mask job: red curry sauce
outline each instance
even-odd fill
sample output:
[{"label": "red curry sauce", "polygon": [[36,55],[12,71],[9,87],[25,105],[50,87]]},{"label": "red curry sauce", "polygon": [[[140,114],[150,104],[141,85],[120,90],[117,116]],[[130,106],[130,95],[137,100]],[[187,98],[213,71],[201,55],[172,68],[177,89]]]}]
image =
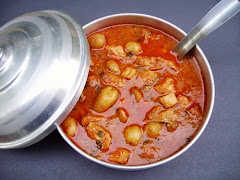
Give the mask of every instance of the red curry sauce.
[{"label": "red curry sauce", "polygon": [[[171,51],[176,45],[178,41],[164,32],[150,27],[138,25],[127,24],[121,25],[111,26],[97,31],[105,36],[106,42],[102,48],[91,48],[91,66],[87,82],[84,90],[79,100],[72,111],[68,116],[75,119],[77,123],[77,127],[75,133],[71,135],[67,134],[72,141],[80,148],[87,153],[97,158],[107,162],[130,165],[140,165],[147,164],[161,160],[180,150],[191,140],[201,123],[205,97],[203,78],[198,64],[194,57],[185,58],[181,62],[177,62],[176,57]],[[108,150],[102,151],[98,143],[95,139],[89,137],[86,131],[86,126],[81,126],[81,119],[89,113],[103,118],[95,123],[103,127],[110,133],[111,139],[111,143]],[[108,85],[113,86],[118,90],[119,94],[117,101],[107,110],[103,112],[96,112],[93,107],[97,96],[102,89]],[[170,102],[170,107],[165,107],[164,103],[158,100],[169,93],[162,93],[156,89],[158,84],[161,88],[168,77],[173,81],[174,92],[173,92],[176,102]],[[141,139],[136,146],[131,145],[127,143],[123,133],[126,127],[133,124],[137,125],[141,128],[142,134]],[[119,148],[125,148],[129,153],[126,163],[120,163],[113,161],[109,161],[110,154]],[[175,117],[174,121],[162,122],[153,113],[149,121],[149,116],[156,107],[160,108],[157,115],[161,112],[168,110],[174,112]],[[143,127],[150,122],[155,122],[162,124],[162,128],[159,132],[159,136],[153,138],[148,136]],[[125,45],[131,41],[140,44],[142,51],[137,54],[126,52]],[[119,66],[121,73],[113,73],[106,68],[106,60],[114,60]],[[121,74],[128,66],[136,70],[136,74],[130,79],[124,78]],[[128,117],[127,122],[122,123],[116,113],[120,107],[127,111]],[[122,46],[126,54],[122,56],[110,52],[107,47],[115,47]],[[131,92],[130,88],[136,88],[142,96],[138,103],[135,95]],[[144,62],[153,62],[152,66],[147,66]],[[161,61],[160,65],[155,62],[159,56]],[[88,37],[95,33],[93,31]],[[67,128],[62,125],[63,130]]]}]

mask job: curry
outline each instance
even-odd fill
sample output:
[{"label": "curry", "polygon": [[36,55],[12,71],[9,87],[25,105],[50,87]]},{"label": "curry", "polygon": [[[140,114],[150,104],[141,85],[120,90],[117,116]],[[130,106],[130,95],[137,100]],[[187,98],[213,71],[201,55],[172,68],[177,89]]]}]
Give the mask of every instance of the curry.
[{"label": "curry", "polygon": [[123,24],[107,27],[99,30],[92,33],[87,36],[90,47],[91,59],[90,69],[86,85],[77,103],[69,115],[61,125],[62,128],[68,137],[81,149],[92,156],[101,160],[111,163],[125,165],[140,165],[149,164],[167,158],[178,151],[189,143],[201,124],[204,110],[205,93],[203,79],[200,68],[196,60],[193,56],[188,56],[178,63],[176,55],[171,51],[176,45],[178,41],[164,32],[147,26],[131,24]]}]

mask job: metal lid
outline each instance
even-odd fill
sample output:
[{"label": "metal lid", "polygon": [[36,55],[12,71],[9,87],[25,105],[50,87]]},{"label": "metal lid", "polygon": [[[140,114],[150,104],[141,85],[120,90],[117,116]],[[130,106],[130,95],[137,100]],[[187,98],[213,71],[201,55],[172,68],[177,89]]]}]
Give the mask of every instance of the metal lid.
[{"label": "metal lid", "polygon": [[0,29],[0,148],[16,148],[30,145],[38,141],[47,135],[55,128],[54,123],[59,123],[64,119],[74,106],[78,99],[85,85],[89,68],[89,50],[85,35],[79,23],[70,16],[58,11],[41,11],[27,14],[19,17],[9,22]]}]

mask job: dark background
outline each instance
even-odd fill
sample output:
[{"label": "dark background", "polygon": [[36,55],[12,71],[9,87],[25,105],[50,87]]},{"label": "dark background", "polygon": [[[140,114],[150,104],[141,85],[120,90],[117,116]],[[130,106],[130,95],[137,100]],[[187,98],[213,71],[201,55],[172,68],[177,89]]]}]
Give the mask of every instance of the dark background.
[{"label": "dark background", "polygon": [[[43,140],[33,146],[17,150],[0,150],[0,179],[240,179],[240,173],[240,86],[240,12],[220,28],[215,31],[201,42],[199,44],[208,59],[214,74],[216,89],[216,95],[215,104],[212,116],[209,123],[204,132],[197,142],[187,151],[179,157],[172,161],[158,167],[147,170],[135,172],[126,172],[118,171],[103,167],[88,160],[76,152],[64,141],[56,130]],[[195,25],[219,0],[147,0],[143,1],[137,0],[89,0],[85,1],[77,0],[70,0],[66,1],[60,0],[1,0],[0,9],[0,26],[1,26],[15,17],[28,12],[49,9],[54,9],[66,11],[75,17],[84,25],[89,22],[98,18],[115,13],[132,12],[148,14],[162,18],[176,25],[188,33]]]}]

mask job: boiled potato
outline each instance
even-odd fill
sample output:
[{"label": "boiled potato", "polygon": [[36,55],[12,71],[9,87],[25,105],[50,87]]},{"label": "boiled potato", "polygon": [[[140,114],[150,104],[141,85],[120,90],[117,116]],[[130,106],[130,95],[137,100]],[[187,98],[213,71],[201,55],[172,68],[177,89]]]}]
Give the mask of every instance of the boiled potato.
[{"label": "boiled potato", "polygon": [[77,123],[75,119],[71,117],[67,117],[62,123],[61,125],[62,129],[66,132],[66,134],[73,137],[74,136],[77,129]]},{"label": "boiled potato", "polygon": [[112,60],[108,60],[106,63],[106,65],[107,69],[114,73],[120,73],[120,69],[118,63],[116,61]]},{"label": "boiled potato", "polygon": [[129,125],[131,126],[127,126],[124,130],[125,131],[123,131],[126,143],[127,143],[133,146],[137,146],[142,137],[142,130],[140,126],[138,125]]},{"label": "boiled potato", "polygon": [[128,119],[129,116],[127,112],[124,108],[118,108],[118,112],[117,110],[118,114],[118,116],[121,122],[126,123]]},{"label": "boiled potato", "polygon": [[97,112],[103,112],[107,110],[117,101],[119,94],[118,90],[115,87],[111,86],[107,86],[103,88],[98,95],[96,99],[94,104],[94,108],[93,109]]},{"label": "boiled potato", "polygon": [[101,48],[105,45],[106,41],[105,35],[101,33],[96,33],[94,34],[89,36],[88,39],[89,44],[91,48]]},{"label": "boiled potato", "polygon": [[141,52],[142,50],[142,48],[140,44],[136,42],[128,42],[127,44],[126,42],[125,49],[125,50],[129,53],[137,54]]},{"label": "boiled potato", "polygon": [[122,165],[127,163],[130,156],[130,153],[132,153],[128,150],[124,148],[118,148],[116,151],[109,153],[109,161],[120,164],[122,164]]},{"label": "boiled potato", "polygon": [[153,122],[149,123],[145,125],[144,125],[143,129],[150,138],[155,138],[159,136],[159,134],[163,127],[163,124],[161,123],[160,123]]}]

